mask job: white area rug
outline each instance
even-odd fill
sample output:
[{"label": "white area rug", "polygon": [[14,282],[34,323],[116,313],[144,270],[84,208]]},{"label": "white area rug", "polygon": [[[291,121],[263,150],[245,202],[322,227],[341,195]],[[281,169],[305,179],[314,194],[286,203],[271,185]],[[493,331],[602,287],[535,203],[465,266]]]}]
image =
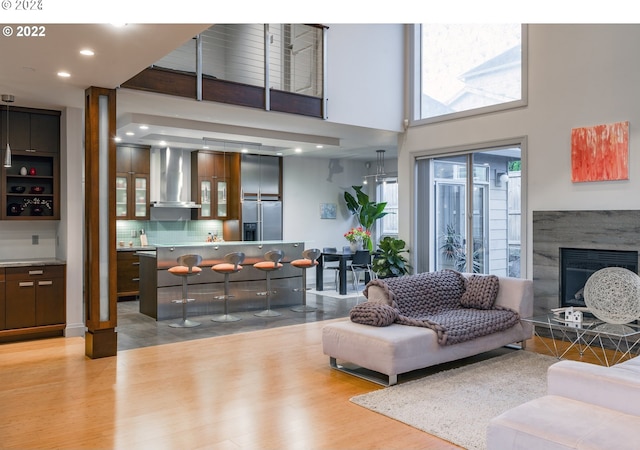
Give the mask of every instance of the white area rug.
[{"label": "white area rug", "polygon": [[359,405],[469,449],[486,449],[486,429],[490,419],[511,408],[546,394],[546,371],[549,366],[558,361],[556,358],[531,352],[514,350],[510,353],[461,367],[436,373],[423,378],[354,397],[350,401]]}]

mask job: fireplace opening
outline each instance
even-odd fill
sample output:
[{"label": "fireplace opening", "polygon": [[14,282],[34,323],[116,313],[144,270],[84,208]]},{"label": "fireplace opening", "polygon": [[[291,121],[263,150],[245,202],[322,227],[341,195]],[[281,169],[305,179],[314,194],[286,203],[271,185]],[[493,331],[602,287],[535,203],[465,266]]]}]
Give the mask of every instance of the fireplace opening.
[{"label": "fireplace opening", "polygon": [[585,285],[589,277],[598,270],[608,267],[622,267],[638,274],[638,251],[630,251],[562,248],[560,248],[560,283],[561,307],[585,307],[583,294]]}]

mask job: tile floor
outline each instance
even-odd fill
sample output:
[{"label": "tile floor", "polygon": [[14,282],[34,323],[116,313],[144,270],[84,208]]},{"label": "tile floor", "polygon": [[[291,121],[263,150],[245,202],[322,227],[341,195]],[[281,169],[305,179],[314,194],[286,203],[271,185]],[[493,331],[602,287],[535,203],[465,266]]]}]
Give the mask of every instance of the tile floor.
[{"label": "tile floor", "polygon": [[210,316],[189,316],[190,320],[200,322],[200,326],[192,328],[173,328],[169,326],[176,319],[158,321],[139,312],[139,304],[138,300],[122,301],[118,302],[118,351],[183,341],[285,326],[325,320],[348,316],[350,310],[355,304],[366,300],[360,291],[341,296],[330,290],[326,290],[322,296],[317,293],[307,293],[307,305],[317,307],[317,311],[305,313],[294,312],[288,308],[273,308],[283,315],[272,318],[264,318],[253,316],[256,311],[234,312],[230,302],[230,313],[240,317],[240,321],[228,323],[221,323],[212,321]]}]

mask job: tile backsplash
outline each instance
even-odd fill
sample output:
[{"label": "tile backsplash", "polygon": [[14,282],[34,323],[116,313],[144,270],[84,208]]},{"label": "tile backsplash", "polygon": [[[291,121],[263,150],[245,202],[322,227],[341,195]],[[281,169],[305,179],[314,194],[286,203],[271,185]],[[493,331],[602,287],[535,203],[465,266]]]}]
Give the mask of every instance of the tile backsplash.
[{"label": "tile backsplash", "polygon": [[123,242],[126,247],[131,242],[133,246],[140,246],[140,230],[144,230],[147,235],[148,244],[163,244],[168,245],[175,244],[202,243],[206,242],[208,233],[222,237],[223,231],[223,222],[219,220],[166,221],[150,221],[118,220],[116,223],[116,242]]}]

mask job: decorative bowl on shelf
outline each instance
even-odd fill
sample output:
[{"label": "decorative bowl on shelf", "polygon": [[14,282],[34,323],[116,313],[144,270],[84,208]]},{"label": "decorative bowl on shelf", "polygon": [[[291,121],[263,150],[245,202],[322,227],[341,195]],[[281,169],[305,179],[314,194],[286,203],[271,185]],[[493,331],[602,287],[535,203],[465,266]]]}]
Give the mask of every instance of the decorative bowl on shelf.
[{"label": "decorative bowl on shelf", "polygon": [[31,208],[31,215],[33,215],[38,216],[43,214],[44,210],[40,205],[32,205]]},{"label": "decorative bowl on shelf", "polygon": [[21,193],[25,192],[25,187],[23,186],[12,186],[11,188],[11,192],[16,193]]},{"label": "decorative bowl on shelf", "polygon": [[7,214],[10,216],[15,216],[19,215],[24,211],[24,207],[21,205],[16,203],[12,203],[7,206]]},{"label": "decorative bowl on shelf", "polygon": [[32,186],[30,190],[31,193],[34,194],[42,194],[44,191],[46,189],[42,186]]}]

